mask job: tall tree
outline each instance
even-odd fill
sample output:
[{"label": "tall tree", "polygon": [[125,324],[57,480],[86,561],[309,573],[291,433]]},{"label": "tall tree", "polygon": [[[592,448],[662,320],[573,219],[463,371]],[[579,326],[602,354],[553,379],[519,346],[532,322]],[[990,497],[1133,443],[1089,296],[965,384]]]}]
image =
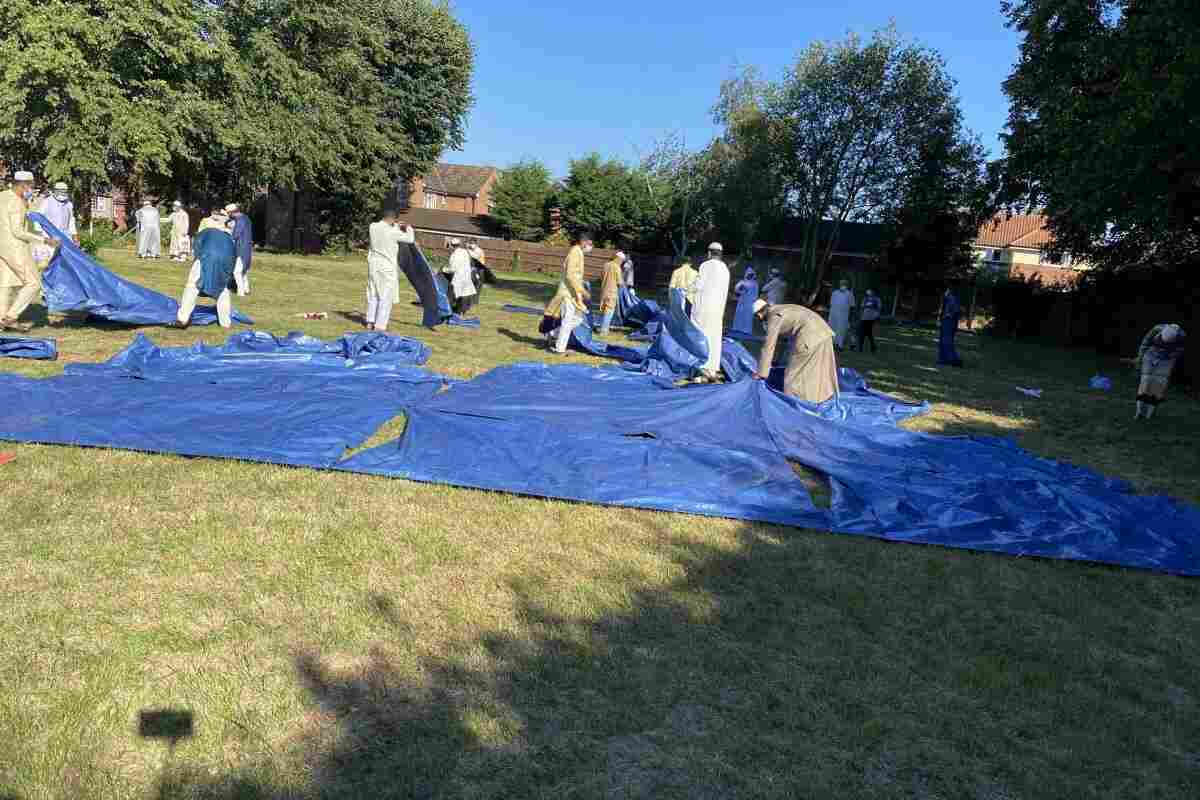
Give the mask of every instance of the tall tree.
[{"label": "tall tree", "polygon": [[603,160],[598,153],[571,162],[568,175],[557,195],[566,228],[573,233],[590,229],[601,243],[639,242],[655,230],[653,209],[642,187],[642,181],[636,170],[617,160]]},{"label": "tall tree", "polygon": [[654,215],[654,238],[664,240],[671,248],[677,259],[682,259],[688,252],[697,236],[710,227],[711,215],[704,199],[708,186],[707,161],[704,153],[690,151],[680,134],[673,134],[655,144],[652,150],[643,160],[637,175],[649,206]]},{"label": "tall tree", "polygon": [[770,173],[780,176],[785,211],[798,220],[801,232],[798,282],[811,288],[810,302],[815,299],[828,268],[840,226],[847,221],[891,223],[897,219],[915,176],[948,147],[935,145],[936,141],[955,143],[970,139],[964,130],[953,83],[940,57],[926,48],[904,41],[889,27],[864,44],[853,34],[841,42],[811,44],[781,81],[750,86],[751,96],[737,107],[755,111],[725,119],[737,139],[750,140],[749,151],[763,154]]},{"label": "tall tree", "polygon": [[1200,138],[1196,134],[1200,101],[1200,5],[1190,0],[1024,0],[1001,4],[1010,26],[1023,34],[1018,64],[1003,86],[1011,102],[1006,144],[1005,199],[1017,204],[1044,208],[1058,248],[1110,269],[1143,262],[1182,263],[1200,256]]},{"label": "tall tree", "polygon": [[553,190],[550,172],[541,162],[530,160],[513,164],[502,172],[492,195],[494,203],[491,216],[513,238],[529,241],[540,241],[547,233],[547,203]]}]

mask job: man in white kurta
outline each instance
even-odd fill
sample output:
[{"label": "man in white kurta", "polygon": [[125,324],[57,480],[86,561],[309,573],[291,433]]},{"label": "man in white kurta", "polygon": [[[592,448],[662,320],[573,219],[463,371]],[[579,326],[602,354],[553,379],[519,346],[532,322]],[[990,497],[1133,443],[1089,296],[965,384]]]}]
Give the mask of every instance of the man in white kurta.
[{"label": "man in white kurta", "polygon": [[158,209],[147,199],[135,215],[138,229],[137,244],[137,253],[139,258],[159,258],[161,254],[160,227],[161,220]]},{"label": "man in white kurta", "polygon": [[471,255],[467,248],[463,247],[460,242],[455,247],[450,257],[448,265],[449,276],[454,300],[454,311],[460,315],[468,311],[473,304],[473,299],[476,294],[476,290],[472,275]]},{"label": "man in white kurta", "polygon": [[172,260],[183,262],[188,258],[191,252],[191,242],[189,234],[190,218],[184,209],[181,201],[177,200],[173,202],[173,210],[168,222],[171,226],[171,232],[169,248],[169,254]]},{"label": "man in white kurta", "polygon": [[[78,245],[79,241],[73,203],[68,193],[67,183],[59,181],[54,184],[52,193],[43,199],[37,210],[57,229],[68,236]],[[34,248],[34,258],[40,267],[44,267],[48,262],[53,252],[53,247],[39,245]],[[39,226],[34,226],[36,232],[42,232]]]},{"label": "man in white kurta", "polygon": [[830,304],[829,323],[835,334],[834,342],[836,349],[841,350],[844,346],[849,331],[851,310],[855,305],[855,298],[848,281],[843,280],[840,284],[840,288],[832,293]]},{"label": "man in white kurta", "polygon": [[401,228],[396,224],[396,211],[389,209],[384,211],[381,219],[371,224],[369,232],[367,303],[365,326],[368,330],[386,332],[391,312],[399,294],[399,283],[398,250],[402,243],[412,244],[415,240],[411,228]]},{"label": "man in white kurta", "polygon": [[0,193],[0,326],[3,330],[24,332],[31,329],[33,325],[18,322],[20,316],[41,290],[40,275],[33,258],[31,248],[36,245],[56,246],[54,242],[39,233],[30,232],[26,226],[27,203],[33,198],[33,174],[18,170],[13,177],[13,188]]},{"label": "man in white kurta", "polygon": [[696,283],[696,298],[693,306],[691,320],[704,334],[709,346],[709,358],[701,368],[702,376],[710,380],[716,379],[720,369],[724,318],[728,296],[730,276],[728,268],[722,259],[723,247],[717,242],[708,247],[708,259],[701,266]]}]

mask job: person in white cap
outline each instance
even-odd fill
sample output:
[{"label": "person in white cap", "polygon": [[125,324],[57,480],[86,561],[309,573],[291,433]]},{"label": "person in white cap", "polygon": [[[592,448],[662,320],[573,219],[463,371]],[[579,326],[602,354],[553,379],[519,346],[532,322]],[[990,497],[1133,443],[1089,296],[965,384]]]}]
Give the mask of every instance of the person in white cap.
[{"label": "person in white cap", "polygon": [[248,274],[251,268],[253,253],[253,239],[252,224],[249,216],[244,213],[236,203],[231,203],[224,208],[231,221],[230,230],[237,249],[234,277],[238,296],[248,296],[250,292]]},{"label": "person in white cap", "polygon": [[228,217],[222,208],[218,207],[212,209],[209,215],[201,220],[198,226],[197,232],[197,236],[202,232],[209,229],[229,230],[229,221]]},{"label": "person in white cap", "polygon": [[190,225],[190,219],[180,199],[173,202],[173,210],[168,220],[171,226],[171,234],[169,248],[169,255],[173,261],[186,262],[191,252],[191,241],[189,233]]},{"label": "person in white cap", "polygon": [[76,245],[79,241],[74,206],[69,194],[69,187],[65,182],[59,181],[53,185],[52,193],[43,199],[38,210],[53,225],[61,232],[71,237]]},{"label": "person in white cap", "polygon": [[1170,377],[1175,365],[1182,355],[1186,341],[1186,333],[1178,324],[1161,324],[1153,327],[1142,340],[1136,362],[1140,370],[1140,383],[1137,391],[1135,420],[1143,418],[1150,419],[1154,414],[1157,407],[1165,399]]},{"label": "person in white cap", "polygon": [[461,239],[455,238],[450,241],[453,249],[446,267],[443,272],[447,279],[449,285],[454,312],[461,315],[471,308],[476,291],[472,276],[471,256],[469,252],[462,244]]},{"label": "person in white cap", "polygon": [[143,200],[142,206],[135,214],[138,234],[137,239],[137,254],[139,258],[147,258],[158,259],[161,254],[161,224],[160,212],[151,200]]},{"label": "person in white cap", "polygon": [[709,349],[708,359],[701,368],[701,377],[706,380],[715,381],[720,370],[724,318],[728,297],[730,277],[729,270],[722,258],[724,249],[720,243],[714,242],[708,246],[708,259],[701,265],[696,282],[695,299],[690,320],[704,333]]},{"label": "person in white cap", "polygon": [[622,263],[621,269],[622,271],[622,285],[630,289],[635,289],[635,265],[632,259],[624,253],[621,253]]},{"label": "person in white cap", "polygon": [[836,396],[838,389],[838,373],[833,342],[834,331],[819,314],[803,306],[786,304],[772,305],[763,300],[757,300],[753,311],[765,324],[766,334],[754,379],[764,380],[769,378],[778,342],[782,339],[790,340],[783,385],[784,393],[812,403],[822,403]]},{"label": "person in white cap", "polygon": [[26,227],[28,204],[33,197],[34,176],[25,170],[14,173],[12,188],[0,193],[0,329],[25,332],[33,328],[31,324],[19,322],[19,318],[41,289],[40,275],[33,258],[31,246],[41,244],[57,248],[57,243],[39,233],[30,232]]},{"label": "person in white cap", "polygon": [[840,350],[844,347],[850,327],[851,312],[856,303],[854,294],[850,287],[849,281],[842,280],[838,289],[832,292],[829,309],[829,324],[835,333],[835,347]]}]

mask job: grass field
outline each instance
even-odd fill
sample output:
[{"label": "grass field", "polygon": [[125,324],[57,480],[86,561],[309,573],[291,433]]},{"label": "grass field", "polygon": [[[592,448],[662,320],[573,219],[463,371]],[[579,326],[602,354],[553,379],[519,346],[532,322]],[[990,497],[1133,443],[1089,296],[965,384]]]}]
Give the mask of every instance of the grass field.
[{"label": "grass field", "polygon": [[[961,552],[735,522],[545,501],[360,476],[242,463],[55,447],[0,445],[18,458],[4,467],[0,557],[0,798],[737,798],[1192,798],[1200,796],[1200,582],[1143,572]],[[932,330],[886,327],[879,355],[846,355],[880,390],[936,403],[935,412],[912,425],[933,432],[1013,435],[1028,449],[1130,479],[1138,488],[1200,503],[1200,407],[1179,396],[1150,425],[1132,423],[1134,377],[1127,367],[1070,352],[965,335],[966,370],[936,370]],[[353,329],[363,296],[364,259],[262,257],[254,261],[254,295],[239,304],[265,330],[331,337]],[[550,357],[535,347],[537,318],[500,312],[502,302],[538,305],[553,288],[541,277],[502,275],[503,286],[485,289],[481,331],[420,329],[408,295],[395,311],[393,332],[420,337],[433,347],[432,369],[465,378],[507,361]],[[69,322],[38,333],[57,336],[64,361],[102,361],[129,343],[131,330]],[[175,296],[184,268],[106,250],[104,260],[125,275]],[[164,345],[223,339],[215,329],[146,331]],[[62,366],[3,360],[0,370],[49,376]],[[1088,392],[1087,380],[1101,366],[1117,381],[1111,395]],[[1016,385],[1043,388],[1043,400],[1025,398]],[[327,322],[300,320],[305,311],[328,311]]]}]

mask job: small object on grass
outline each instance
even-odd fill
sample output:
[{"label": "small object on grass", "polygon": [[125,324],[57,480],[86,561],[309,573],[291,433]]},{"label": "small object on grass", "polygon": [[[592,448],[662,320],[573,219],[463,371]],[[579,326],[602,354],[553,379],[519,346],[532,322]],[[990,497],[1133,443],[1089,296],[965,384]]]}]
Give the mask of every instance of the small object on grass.
[{"label": "small object on grass", "polygon": [[1041,399],[1043,390],[1027,388],[1017,386],[1016,389],[1026,396]]},{"label": "small object on grass", "polygon": [[11,462],[16,459],[16,453],[10,452],[0,452],[0,466]]},{"label": "small object on grass", "polygon": [[1089,386],[1091,389],[1105,391],[1111,391],[1113,385],[1110,378],[1097,374],[1090,379]]},{"label": "small object on grass", "polygon": [[325,320],[328,316],[327,312],[303,312],[295,316],[308,320]]}]

